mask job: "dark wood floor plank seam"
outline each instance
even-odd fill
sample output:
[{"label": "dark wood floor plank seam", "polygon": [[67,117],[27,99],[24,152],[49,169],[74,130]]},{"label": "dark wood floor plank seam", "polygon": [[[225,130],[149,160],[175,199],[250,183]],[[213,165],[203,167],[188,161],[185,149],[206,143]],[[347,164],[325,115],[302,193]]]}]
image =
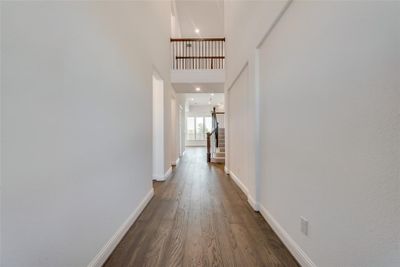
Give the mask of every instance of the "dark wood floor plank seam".
[{"label": "dark wood floor plank seam", "polygon": [[221,164],[206,164],[206,152],[204,148],[187,148],[185,155],[181,160],[179,166],[173,169],[171,177],[164,182],[154,182],[155,195],[134,224],[128,231],[104,265],[106,267],[125,266],[158,266],[162,267],[179,266],[247,266],[299,266],[293,257],[272,229],[259,213],[254,212],[248,203],[246,196],[230,177],[225,174]]}]

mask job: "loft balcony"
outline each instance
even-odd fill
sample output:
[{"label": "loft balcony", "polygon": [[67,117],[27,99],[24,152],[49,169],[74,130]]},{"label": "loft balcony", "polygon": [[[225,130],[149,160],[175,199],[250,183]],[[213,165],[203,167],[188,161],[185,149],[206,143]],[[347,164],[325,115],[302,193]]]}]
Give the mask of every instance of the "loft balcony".
[{"label": "loft balcony", "polygon": [[171,38],[171,53],[172,57],[171,68],[171,82],[175,84],[209,83],[216,84],[224,83],[225,79],[225,74],[224,70],[225,62],[225,38],[187,38],[181,39]]}]

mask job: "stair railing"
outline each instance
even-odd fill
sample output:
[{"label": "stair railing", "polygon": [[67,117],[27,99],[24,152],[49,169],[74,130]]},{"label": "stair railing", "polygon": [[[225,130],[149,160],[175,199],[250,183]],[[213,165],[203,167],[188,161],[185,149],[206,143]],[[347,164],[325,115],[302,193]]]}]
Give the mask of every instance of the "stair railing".
[{"label": "stair railing", "polygon": [[225,38],[179,38],[181,39],[174,38],[169,39],[171,43],[172,69],[175,70],[182,70],[205,69],[224,69],[225,57],[224,44],[225,46]]},{"label": "stair railing", "polygon": [[216,152],[216,147],[218,147],[218,122],[217,122],[216,126],[212,131],[207,133],[207,162],[211,162],[211,155]]},{"label": "stair railing", "polygon": [[211,113],[213,130],[211,132],[207,133],[207,162],[211,162],[211,155],[216,152],[216,150],[219,146],[219,137],[218,139],[219,131],[219,123],[217,119],[217,115],[222,114],[224,114],[224,112],[217,112],[215,107],[214,107]]}]

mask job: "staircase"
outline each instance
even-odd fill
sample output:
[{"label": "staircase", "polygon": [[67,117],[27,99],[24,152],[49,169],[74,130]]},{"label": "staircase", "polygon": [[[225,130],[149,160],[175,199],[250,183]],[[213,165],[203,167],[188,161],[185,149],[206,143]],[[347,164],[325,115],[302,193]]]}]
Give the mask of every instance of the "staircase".
[{"label": "staircase", "polygon": [[207,133],[207,162],[216,163],[225,163],[225,128],[220,127],[220,121],[218,120],[223,120],[224,112],[222,111],[216,111],[216,107],[214,107],[211,113],[213,130]]},{"label": "staircase", "polygon": [[214,163],[225,163],[225,129],[223,128],[219,128],[218,131],[218,147],[217,147],[215,152],[211,154],[211,162]]}]

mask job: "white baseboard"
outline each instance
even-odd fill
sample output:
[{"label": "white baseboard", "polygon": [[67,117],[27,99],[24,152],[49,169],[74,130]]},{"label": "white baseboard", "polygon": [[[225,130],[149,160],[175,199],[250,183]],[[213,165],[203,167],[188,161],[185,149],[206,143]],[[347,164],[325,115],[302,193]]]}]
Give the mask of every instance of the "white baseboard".
[{"label": "white baseboard", "polygon": [[248,202],[254,211],[258,211],[259,209],[257,201],[249,194],[249,190],[233,172],[229,170],[225,167],[225,172],[229,174],[232,179],[238,186],[243,192],[247,197],[248,201]]},{"label": "white baseboard", "polygon": [[180,161],[180,160],[179,156],[176,160],[171,163],[172,166],[178,166]]},{"label": "white baseboard", "polygon": [[164,180],[168,179],[172,172],[172,167],[171,167],[164,173],[166,174],[161,175],[157,175],[153,176],[153,180],[160,181],[166,181]]},{"label": "white baseboard", "polygon": [[224,170],[227,175],[229,175],[229,171],[227,167],[225,166],[224,165]]},{"label": "white baseboard", "polygon": [[258,204],[260,212],[264,218],[272,228],[291,253],[296,259],[300,264],[301,266],[306,267],[317,267],[309,257],[291,237],[285,230],[272,216],[267,210],[267,209],[260,204]]},{"label": "white baseboard", "polygon": [[247,197],[248,195],[248,190],[247,188],[235,174],[231,171],[229,171],[230,175],[230,176],[232,179],[239,187],[245,194]]},{"label": "white baseboard", "polygon": [[154,190],[152,188],[134,211],[120,227],[115,233],[108,241],[99,252],[92,260],[88,265],[88,267],[101,267],[105,262],[108,258],[129,229],[137,219],[143,210],[147,205],[152,198],[154,194]]},{"label": "white baseboard", "polygon": [[168,179],[172,173],[172,167],[169,167],[169,168],[164,175],[164,180]]},{"label": "white baseboard", "polygon": [[256,202],[250,194],[247,194],[248,202],[253,209],[253,210],[258,211],[259,211],[259,206],[257,202],[257,200]]},{"label": "white baseboard", "polygon": [[263,206],[250,196],[249,191],[247,188],[236,175],[225,166],[224,171],[229,174],[232,179],[245,194],[248,198],[248,202],[252,208],[256,211],[260,211],[261,214],[281,240],[300,264],[301,266],[306,267],[317,267],[310,258],[290,236],[284,229],[272,216]]}]

